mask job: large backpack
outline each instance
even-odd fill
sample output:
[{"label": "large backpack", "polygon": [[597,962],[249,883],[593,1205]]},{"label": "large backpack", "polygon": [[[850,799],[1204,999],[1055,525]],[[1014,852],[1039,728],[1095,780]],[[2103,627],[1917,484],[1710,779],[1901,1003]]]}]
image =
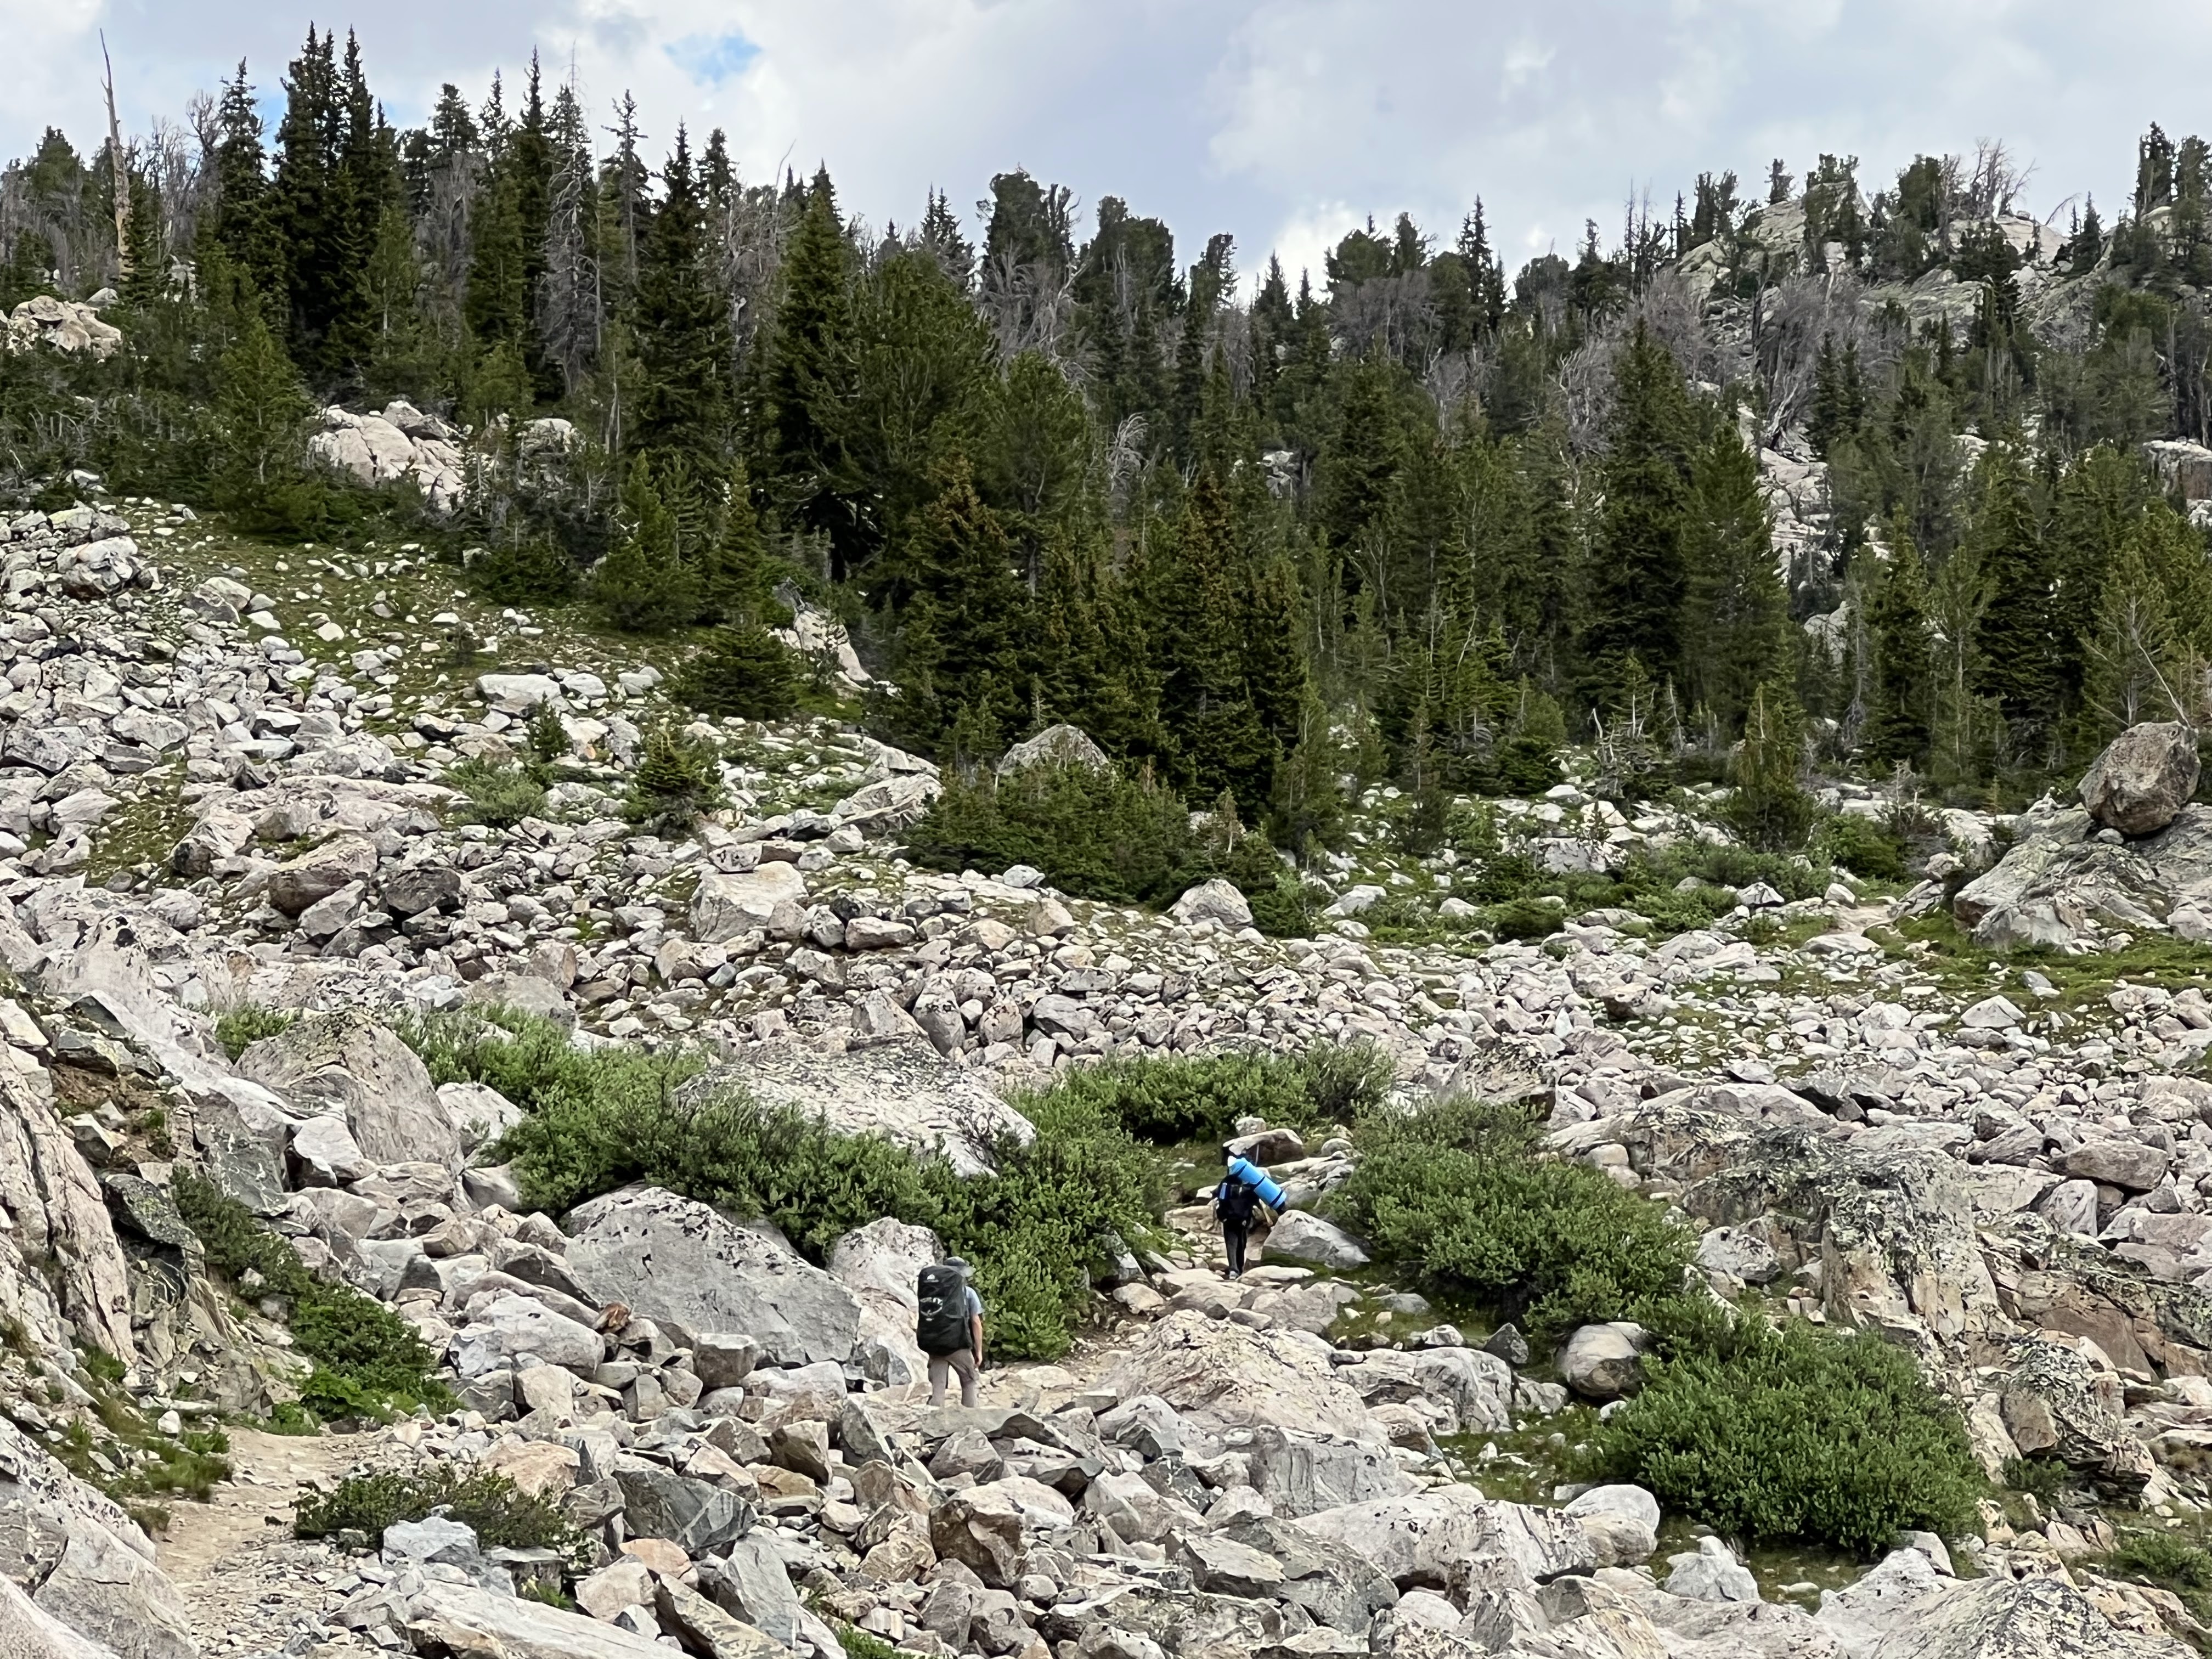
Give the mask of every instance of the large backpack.
[{"label": "large backpack", "polygon": [[924,1353],[934,1356],[951,1354],[970,1347],[966,1280],[957,1268],[935,1264],[921,1269],[917,1283],[918,1305],[917,1344]]},{"label": "large backpack", "polygon": [[1259,1197],[1254,1187],[1234,1176],[1224,1179],[1218,1191],[1215,1207],[1218,1217],[1225,1223],[1239,1225],[1249,1225],[1259,1206]]}]

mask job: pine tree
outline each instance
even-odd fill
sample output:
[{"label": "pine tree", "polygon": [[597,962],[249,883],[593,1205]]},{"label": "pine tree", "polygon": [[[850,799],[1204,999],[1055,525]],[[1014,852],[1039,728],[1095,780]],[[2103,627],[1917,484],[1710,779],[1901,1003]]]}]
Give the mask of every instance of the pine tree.
[{"label": "pine tree", "polygon": [[1639,320],[1615,363],[1615,395],[1602,473],[1605,496],[1582,653],[1590,672],[1607,680],[1618,674],[1621,661],[1632,653],[1656,681],[1676,676],[1681,667],[1681,597],[1686,574],[1685,544],[1691,505],[1692,412],[1680,371],[1671,356]]},{"label": "pine tree", "polygon": [[673,152],[664,172],[665,198],[653,214],[641,258],[635,306],[635,340],[644,374],[629,441],[641,452],[662,456],[684,454],[702,477],[721,471],[728,454],[734,405],[732,388],[735,349],[729,327],[727,303],[707,258],[704,216],[685,132],[679,127]]},{"label": "pine tree", "polygon": [[919,516],[898,552],[907,599],[899,616],[902,645],[896,725],[902,734],[932,750],[941,750],[963,716],[985,749],[1003,742],[1027,726],[1030,706],[1032,620],[1029,592],[1014,574],[1012,545],[1000,519],[979,498],[966,460],[957,457],[946,464],[939,495]]},{"label": "pine tree", "polygon": [[1685,653],[1682,678],[1692,695],[1730,732],[1735,728],[1759,684],[1775,675],[1782,663],[1788,620],[1788,599],[1776,568],[1771,527],[1756,462],[1731,425],[1718,421],[1692,459],[1684,555],[1689,580],[1682,635],[1696,647]]},{"label": "pine tree", "polygon": [[532,298],[538,333],[547,362],[558,374],[558,391],[574,396],[599,353],[604,315],[599,282],[599,188],[586,124],[574,88],[565,83],[556,91],[548,127],[548,144],[551,153],[547,222],[543,246],[544,277]]},{"label": "pine tree", "polygon": [[1802,847],[1813,820],[1814,802],[1799,782],[1804,762],[1804,716],[1792,693],[1779,681],[1763,685],[1754,693],[1735,767],[1735,791],[1728,805],[1729,822],[1747,843],[1761,850],[1784,853]]},{"label": "pine tree", "polygon": [[471,211],[471,252],[463,316],[479,349],[505,343],[520,344],[529,330],[530,287],[524,232],[515,181],[508,167],[495,166],[488,171]]},{"label": "pine tree", "polygon": [[216,441],[211,471],[216,504],[256,515],[274,493],[297,479],[304,460],[304,422],[312,409],[295,369],[258,309],[248,307],[238,320],[235,337],[217,363],[213,413]]},{"label": "pine tree", "polygon": [[1926,588],[1920,555],[1901,516],[1889,529],[1889,558],[1875,590],[1867,620],[1870,649],[1869,698],[1861,746],[1870,759],[1885,766],[1900,763],[1924,770],[1929,760],[1934,682]]},{"label": "pine tree", "polygon": [[699,621],[708,623],[737,623],[757,620],[769,598],[769,576],[768,555],[752,501],[749,477],[741,458],[733,458],[726,470],[712,534],[694,559],[699,590]]},{"label": "pine tree", "polygon": [[862,551],[851,517],[832,492],[840,465],[838,428],[844,395],[850,383],[851,313],[845,240],[830,177],[823,168],[816,176],[786,256],[781,276],[782,291],[765,375],[767,402],[764,423],[769,489],[792,526],[830,536],[835,577],[843,579]]},{"label": "pine tree", "polygon": [[1973,684],[1977,694],[1993,699],[2004,720],[2014,759],[2032,764],[2040,763],[2057,726],[2061,689],[2056,678],[2056,638],[2052,624],[2053,559],[2038,520],[2030,477],[2018,457],[1994,449],[1984,457],[1982,501],[1971,537],[1987,596],[1978,623]]},{"label": "pine tree", "polygon": [[246,64],[241,59],[234,76],[224,83],[216,112],[215,190],[214,211],[202,221],[202,234],[210,236],[233,266],[265,297],[279,296],[285,286],[283,251],[270,225],[268,176],[263,123],[247,76]]},{"label": "pine tree", "polygon": [[617,629],[637,633],[665,633],[688,624],[701,609],[697,578],[683,560],[678,525],[658,484],[651,459],[641,454],[632,461],[623,489],[620,532],[615,545],[594,572],[587,593]]}]

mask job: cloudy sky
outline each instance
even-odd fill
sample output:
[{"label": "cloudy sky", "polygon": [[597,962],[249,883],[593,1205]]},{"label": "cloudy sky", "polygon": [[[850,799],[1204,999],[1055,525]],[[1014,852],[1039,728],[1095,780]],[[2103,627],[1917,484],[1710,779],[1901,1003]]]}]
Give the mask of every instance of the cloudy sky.
[{"label": "cloudy sky", "polygon": [[553,74],[575,74],[597,110],[632,88],[658,148],[682,121],[724,128],[751,177],[828,162],[846,206],[876,223],[913,219],[933,184],[971,204],[995,171],[1018,166],[1073,187],[1086,213],[1106,193],[1169,220],[1188,252],[1213,230],[1233,231],[1248,272],[1276,249],[1294,270],[1370,213],[1386,225],[1402,209],[1446,238],[1480,193],[1510,262],[1578,241],[1586,216],[1614,239],[1632,190],[1665,211],[1700,169],[1735,168],[1750,188],[1778,155],[1800,176],[1822,150],[1862,156],[1862,181],[1885,182],[1917,151],[1970,150],[1978,138],[2002,137],[2034,164],[2029,204],[2048,214],[2087,189],[2114,206],[2131,184],[2134,139],[2154,118],[2177,134],[2212,124],[2212,5],[2198,0],[380,0],[357,18],[277,0],[0,0],[0,30],[16,66],[0,116],[0,154],[24,154],[52,123],[88,144],[100,128],[98,31],[106,30],[126,125],[179,118],[242,55],[267,96],[309,22],[359,27],[372,85],[402,125],[418,121],[444,80],[479,99],[495,68],[514,78],[535,46]]}]

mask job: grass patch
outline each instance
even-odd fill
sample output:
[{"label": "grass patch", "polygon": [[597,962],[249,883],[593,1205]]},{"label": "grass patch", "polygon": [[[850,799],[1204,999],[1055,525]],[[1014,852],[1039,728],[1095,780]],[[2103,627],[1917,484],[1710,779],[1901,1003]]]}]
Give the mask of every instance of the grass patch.
[{"label": "grass patch", "polygon": [[2145,1530],[2127,1533],[2114,1549],[2093,1564],[2106,1575],[2148,1584],[2176,1594],[2199,1618],[2212,1604],[2212,1553],[2168,1534]]},{"label": "grass patch", "polygon": [[301,1406],[325,1420],[353,1416],[385,1417],[425,1404],[442,1409],[452,1402],[448,1391],[430,1376],[435,1359],[410,1324],[390,1309],[344,1285],[325,1281],[308,1271],[288,1242],[259,1223],[244,1206],[227,1197],[196,1170],[179,1170],[173,1188],[179,1214],[200,1239],[210,1265],[234,1283],[251,1271],[262,1281],[257,1295],[281,1298],[295,1344],[315,1366],[301,1391]]},{"label": "grass patch", "polygon": [[471,1527],[482,1548],[550,1548],[574,1560],[582,1541],[555,1505],[521,1492],[506,1475],[489,1472],[464,1473],[449,1466],[437,1466],[415,1475],[386,1473],[348,1477],[327,1493],[304,1492],[296,1502],[294,1531],[300,1539],[321,1539],[356,1531],[376,1547],[387,1526],[439,1514]]},{"label": "grass patch", "polygon": [[1695,1247],[1695,1237],[1658,1208],[1588,1166],[1538,1156],[1541,1131],[1530,1114],[1515,1108],[1458,1099],[1402,1115],[1371,1114],[1358,1130],[1362,1159],[1337,1200],[1341,1216],[1382,1255],[1410,1266],[1425,1280],[1517,1323],[1540,1340],[1552,1340],[1576,1324],[1629,1317],[1646,1304],[1678,1294]]}]

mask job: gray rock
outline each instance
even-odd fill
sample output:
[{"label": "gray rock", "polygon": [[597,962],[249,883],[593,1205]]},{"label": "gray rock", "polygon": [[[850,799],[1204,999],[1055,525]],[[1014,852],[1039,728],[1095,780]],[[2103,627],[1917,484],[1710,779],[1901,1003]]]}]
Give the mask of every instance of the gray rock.
[{"label": "gray rock", "polygon": [[1596,1486],[1567,1504],[1565,1512],[1582,1523],[1601,1566],[1625,1567],[1638,1565],[1648,1559],[1656,1548],[1656,1531],[1661,1517],[1661,1506],[1652,1493],[1632,1484]]},{"label": "gray rock", "polygon": [[464,1523],[447,1517],[434,1516],[417,1521],[397,1522],[385,1528],[380,1548],[386,1565],[439,1563],[470,1568],[477,1563],[480,1553],[476,1531]]},{"label": "gray rock", "polygon": [[1269,1259],[1280,1258],[1340,1271],[1347,1271],[1365,1266],[1370,1259],[1360,1242],[1346,1231],[1306,1211],[1291,1210],[1285,1212],[1266,1236],[1265,1251]]},{"label": "gray rock", "polygon": [[1325,1510],[1287,1523],[1298,1531],[1362,1552],[1403,1589],[1415,1585],[1445,1586],[1456,1563],[1504,1556],[1516,1561],[1539,1583],[1566,1573],[1590,1571],[1595,1564],[1594,1552],[1579,1523],[1562,1512],[1488,1500],[1472,1486],[1445,1486],[1404,1497]]},{"label": "gray rock", "polygon": [[707,1659],[787,1659],[792,1650],[728,1613],[704,1596],[665,1577],[656,1574],[654,1606],[664,1630],[673,1634],[684,1648]]},{"label": "gray rock", "polygon": [[311,906],[349,884],[374,876],[379,859],[374,846],[366,836],[345,833],[299,854],[277,867],[269,877],[266,895],[272,906],[287,915],[298,916]]},{"label": "gray rock", "polygon": [[557,1314],[539,1299],[514,1293],[502,1293],[475,1314],[453,1340],[453,1363],[463,1376],[473,1376],[507,1367],[519,1356],[530,1353],[544,1364],[558,1365],[588,1378],[598,1367],[605,1352],[605,1340],[597,1330]]},{"label": "gray rock", "polygon": [[1341,1507],[1404,1496],[1418,1489],[1418,1483],[1398,1467],[1389,1448],[1347,1439],[1308,1436],[1268,1425],[1254,1427],[1247,1454],[1252,1486],[1269,1501],[1274,1515],[1288,1520]]},{"label": "gray rock", "polygon": [[850,1291],[780,1242],[732,1222],[709,1207],[655,1188],[625,1189],[580,1206],[571,1216],[570,1271],[600,1304],[618,1302],[662,1326],[690,1335],[704,1331],[750,1334],[778,1364],[847,1360],[860,1331],[860,1304]]},{"label": "gray rock", "polygon": [[1719,1601],[1755,1602],[1762,1600],[1754,1575],[1739,1562],[1723,1541],[1710,1534],[1699,1540],[1697,1552],[1677,1554],[1668,1559],[1672,1569],[1664,1585],[1668,1594],[1689,1599]]},{"label": "gray rock", "polygon": [[2139,1142],[2111,1139],[2089,1139],[2064,1154],[2063,1171],[2071,1177],[2109,1184],[2130,1192],[2147,1192],[2159,1185],[2171,1163],[2172,1155],[2164,1150]]},{"label": "gray rock", "polygon": [[2080,799],[2097,823],[2130,836],[2145,836],[2171,825],[2195,792],[2200,773],[2196,734],[2190,726],[2178,723],[2146,723],[2124,730],[2092,763],[2079,786]]},{"label": "gray rock", "polygon": [[753,872],[737,873],[709,870],[702,874],[690,910],[692,937],[703,943],[725,943],[748,932],[767,928],[780,904],[805,904],[807,891],[805,879],[794,865],[778,861],[763,864]]},{"label": "gray rock", "polygon": [[82,1635],[112,1650],[118,1659],[198,1659],[198,1650],[190,1633],[190,1616],[181,1596],[151,1559],[140,1555],[104,1527],[82,1524],[72,1527],[58,1560],[32,1597],[39,1607]]},{"label": "gray rock", "polygon": [[432,1582],[411,1600],[408,1605],[407,1634],[417,1650],[506,1659],[668,1659],[669,1651],[657,1639],[528,1599],[500,1595],[463,1585]]},{"label": "gray rock", "polygon": [[1559,1358],[1559,1375],[1571,1389],[1587,1399],[1602,1401],[1621,1398],[1636,1391],[1642,1385],[1641,1352],[1647,1337],[1642,1328],[1626,1321],[1583,1326],[1571,1334]]},{"label": "gray rock", "polygon": [[113,1650],[82,1634],[33,1602],[8,1576],[0,1573],[0,1652],[13,1659],[117,1659]]},{"label": "gray rock", "polygon": [[752,1533],[732,1544],[725,1559],[699,1563],[699,1589],[730,1614],[787,1646],[793,1645],[800,1628],[800,1601],[774,1542],[765,1535]]},{"label": "gray rock", "polygon": [[623,1495],[624,1523],[632,1536],[667,1539],[696,1558],[732,1544],[750,1533],[755,1517],[751,1505],[731,1492],[703,1480],[690,1479],[663,1466],[625,1455],[617,1458],[613,1477]]},{"label": "gray rock", "polygon": [[742,1064],[709,1073],[690,1087],[702,1095],[738,1081],[764,1103],[798,1110],[848,1134],[883,1134],[915,1151],[940,1150],[961,1175],[978,1175],[992,1168],[994,1146],[1003,1137],[1026,1145],[1035,1138],[1034,1127],[976,1074],[944,1059],[927,1040],[916,1034],[908,1040],[893,1041],[854,1052],[830,1054],[796,1042],[748,1048]]},{"label": "gray rock", "polygon": [[1039,766],[1079,766],[1096,770],[1108,769],[1113,764],[1104,751],[1084,732],[1072,725],[1056,724],[1009,748],[998,763],[997,775],[1002,779]]},{"label": "gray rock", "polygon": [[319,1187],[334,1187],[362,1179],[373,1172],[375,1164],[362,1151],[343,1116],[333,1114],[312,1117],[300,1123],[292,1136],[289,1151],[304,1183]]},{"label": "gray rock", "polygon": [[1242,891],[1224,878],[1214,878],[1186,890],[1170,908],[1170,914],[1177,921],[1187,924],[1208,920],[1233,931],[1253,926],[1253,918],[1249,905]]},{"label": "gray rock", "polygon": [[246,1206],[253,1213],[265,1217],[279,1213],[284,1204],[283,1164],[268,1133],[249,1127],[237,1106],[219,1096],[202,1102],[193,1115],[193,1139],[200,1149],[202,1170],[224,1195]]},{"label": "gray rock", "polygon": [[1708,1272],[1728,1274],[1747,1284],[1768,1284],[1779,1274],[1782,1267],[1775,1250],[1757,1235],[1735,1227],[1721,1226],[1708,1231],[1700,1237],[1696,1257],[1698,1266]]},{"label": "gray rock", "polygon": [[885,1217],[844,1236],[831,1247],[827,1263],[829,1272],[854,1294],[860,1305],[860,1340],[880,1344],[892,1367],[887,1380],[893,1384],[921,1381],[927,1376],[927,1362],[915,1340],[918,1310],[917,1279],[921,1269],[943,1259],[942,1247],[933,1231]]},{"label": "gray rock", "polygon": [[362,1152],[380,1165],[423,1161],[458,1171],[464,1161],[464,1138],[442,1105],[423,1062],[390,1030],[356,1008],[306,1015],[280,1034],[253,1042],[239,1059],[239,1073],[281,1094],[302,1109],[333,1110],[342,1114]]},{"label": "gray rock", "polygon": [[1393,1606],[1400,1598],[1396,1585],[1359,1549],[1325,1540],[1279,1518],[1259,1517],[1238,1521],[1222,1528],[1219,1536],[1249,1547],[1279,1564],[1285,1577],[1276,1599],[1300,1608],[1322,1626],[1364,1638],[1376,1613]]}]

